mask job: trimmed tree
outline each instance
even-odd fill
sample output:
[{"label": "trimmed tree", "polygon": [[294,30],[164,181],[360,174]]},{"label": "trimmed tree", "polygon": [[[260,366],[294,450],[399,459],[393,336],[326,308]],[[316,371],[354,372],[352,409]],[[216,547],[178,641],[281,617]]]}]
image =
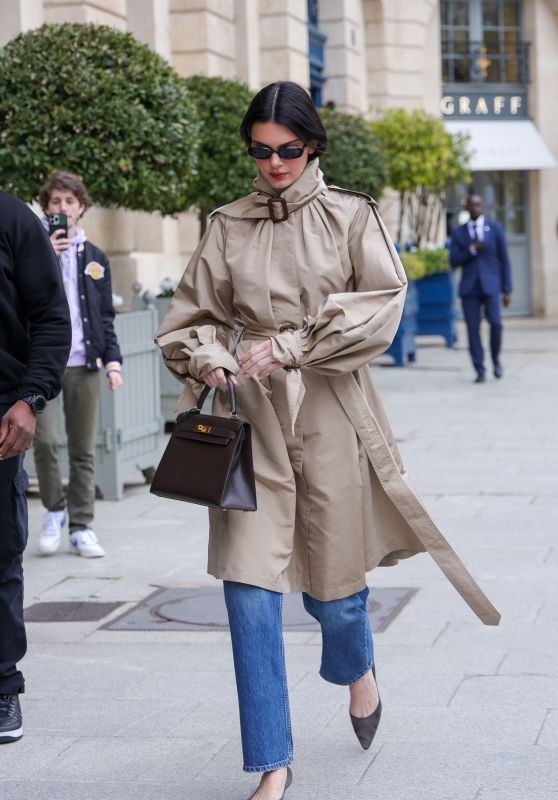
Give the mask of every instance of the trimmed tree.
[{"label": "trimmed tree", "polygon": [[257,176],[257,168],[253,160],[247,156],[245,147],[239,135],[240,124],[254,93],[244,84],[233,80],[195,75],[185,79],[186,87],[195,104],[197,116],[201,123],[198,167],[193,186],[192,204],[200,210],[201,236],[205,232],[208,213],[212,210],[250,192],[252,180]]},{"label": "trimmed tree", "polygon": [[44,26],[17,36],[0,53],[0,185],[27,201],[31,201],[50,172],[55,169],[69,170],[82,176],[94,201],[103,205],[122,206],[132,210],[157,211],[167,215],[184,210],[192,204],[193,173],[196,167],[198,132],[195,110],[184,81],[165,60],[131,35],[106,26],[63,24]]},{"label": "trimmed tree", "polygon": [[362,116],[349,114],[322,107],[319,112],[328,136],[328,148],[326,154],[320,158],[320,163],[326,182],[348,189],[363,192],[377,198],[381,195],[387,179],[387,172],[381,146],[370,125]]},{"label": "trimmed tree", "polygon": [[400,205],[399,212],[398,238],[400,242],[409,241],[419,248],[423,243],[436,240],[444,210],[447,188],[469,179],[468,160],[466,149],[467,138],[460,136],[453,136],[447,132],[441,119],[422,110],[389,109],[384,111],[382,119],[372,123],[372,128],[381,144],[389,174],[389,183],[399,194]]}]

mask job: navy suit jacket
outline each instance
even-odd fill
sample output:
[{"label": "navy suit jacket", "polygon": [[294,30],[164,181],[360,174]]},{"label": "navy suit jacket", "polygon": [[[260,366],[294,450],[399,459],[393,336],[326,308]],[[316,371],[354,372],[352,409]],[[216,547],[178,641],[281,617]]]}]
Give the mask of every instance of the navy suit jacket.
[{"label": "navy suit jacket", "polygon": [[512,292],[511,268],[503,228],[496,222],[485,219],[484,238],[481,249],[476,256],[471,253],[470,247],[472,243],[467,224],[462,225],[455,229],[452,235],[450,254],[450,262],[452,267],[462,267],[462,274],[459,289],[459,296],[474,296],[479,294],[477,275],[480,283],[480,293],[487,295],[493,295]]}]

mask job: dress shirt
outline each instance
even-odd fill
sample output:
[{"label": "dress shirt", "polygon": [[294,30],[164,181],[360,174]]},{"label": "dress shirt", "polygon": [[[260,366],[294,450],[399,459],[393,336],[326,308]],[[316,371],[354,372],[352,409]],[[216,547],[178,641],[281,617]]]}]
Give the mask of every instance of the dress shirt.
[{"label": "dress shirt", "polygon": [[[475,220],[470,219],[467,224],[469,235],[472,241],[477,239],[482,242],[484,239],[484,234],[485,218],[482,214]],[[470,245],[470,252],[474,255],[478,255],[478,250],[472,245]]]}]

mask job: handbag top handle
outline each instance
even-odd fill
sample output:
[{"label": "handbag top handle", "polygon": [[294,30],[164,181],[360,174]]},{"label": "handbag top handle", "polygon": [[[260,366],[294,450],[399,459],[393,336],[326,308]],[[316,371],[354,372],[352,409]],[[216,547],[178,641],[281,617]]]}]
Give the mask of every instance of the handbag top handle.
[{"label": "handbag top handle", "polygon": [[[237,418],[237,400],[235,386],[230,377],[230,373],[226,370],[225,373],[229,393],[230,409],[230,415]],[[197,411],[201,413],[202,407],[210,392],[212,387],[205,385],[198,399],[196,407]]]}]

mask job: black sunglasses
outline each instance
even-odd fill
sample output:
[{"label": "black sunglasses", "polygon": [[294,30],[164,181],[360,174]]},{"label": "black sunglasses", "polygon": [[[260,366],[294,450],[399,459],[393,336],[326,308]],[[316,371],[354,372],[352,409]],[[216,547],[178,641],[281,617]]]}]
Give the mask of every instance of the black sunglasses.
[{"label": "black sunglasses", "polygon": [[302,156],[307,145],[299,146],[282,146],[277,149],[273,149],[267,146],[260,146],[248,147],[247,152],[249,156],[259,160],[265,160],[270,159],[273,153],[277,153],[281,160],[289,160],[296,159]]}]

